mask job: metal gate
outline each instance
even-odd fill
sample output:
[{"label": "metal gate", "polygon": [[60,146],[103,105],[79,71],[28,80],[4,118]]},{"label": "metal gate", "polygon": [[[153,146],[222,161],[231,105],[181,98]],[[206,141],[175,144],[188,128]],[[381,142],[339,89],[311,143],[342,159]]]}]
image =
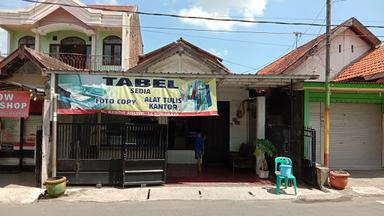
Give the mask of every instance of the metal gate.
[{"label": "metal gate", "polygon": [[302,178],[305,183],[311,186],[316,186],[316,135],[316,131],[312,128],[308,127],[304,129],[304,143],[308,146],[306,154],[308,156],[307,158],[303,158],[303,174]]},{"label": "metal gate", "polygon": [[41,187],[42,183],[41,175],[42,167],[42,129],[36,131],[36,137],[35,156],[35,179],[36,187]]},{"label": "metal gate", "polygon": [[57,136],[57,175],[61,175],[66,176],[69,180],[70,184],[103,184],[114,185],[161,184],[165,182],[166,164],[166,153],[167,145],[166,138],[167,130],[166,125],[150,124],[94,124],[72,123],[58,123]]}]

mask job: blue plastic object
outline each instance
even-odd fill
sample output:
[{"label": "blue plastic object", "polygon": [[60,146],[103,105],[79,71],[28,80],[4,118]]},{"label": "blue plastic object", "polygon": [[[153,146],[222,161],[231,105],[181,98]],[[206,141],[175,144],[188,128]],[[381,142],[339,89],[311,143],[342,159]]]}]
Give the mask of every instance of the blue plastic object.
[{"label": "blue plastic object", "polygon": [[290,177],[292,171],[292,167],[291,165],[287,165],[283,164],[281,165],[280,166],[280,175],[286,177]]},{"label": "blue plastic object", "polygon": [[[292,161],[290,158],[286,157],[279,157],[275,158],[275,164],[276,184],[276,194],[280,194],[280,190],[281,182],[284,181],[285,187],[286,190],[289,182],[290,181],[294,182],[293,183],[295,194],[296,196],[297,194],[297,190],[296,179],[294,175],[293,174]],[[283,175],[281,169],[283,168],[283,172],[285,172],[289,174],[286,176]],[[284,166],[290,166],[290,169],[288,169],[284,170],[286,168],[288,168]],[[279,166],[279,170],[277,169]]]}]

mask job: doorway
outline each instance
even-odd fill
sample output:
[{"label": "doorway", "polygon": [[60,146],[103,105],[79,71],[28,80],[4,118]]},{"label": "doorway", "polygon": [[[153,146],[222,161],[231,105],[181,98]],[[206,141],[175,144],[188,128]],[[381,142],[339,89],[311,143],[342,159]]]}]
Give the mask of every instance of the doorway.
[{"label": "doorway", "polygon": [[169,150],[174,150],[174,152],[179,152],[183,154],[188,151],[190,152],[188,161],[193,161],[194,139],[195,132],[201,131],[206,136],[204,160],[204,164],[225,164],[227,160],[229,152],[229,102],[218,102],[218,116],[201,116],[181,118],[169,118],[168,141]]},{"label": "doorway", "polygon": [[85,44],[87,43],[82,39],[78,37],[69,37],[62,39],[60,44],[59,46],[60,60],[67,64],[79,69],[83,69],[87,68],[87,58],[90,54],[90,46]]},{"label": "doorway", "polygon": [[76,37],[68,37],[61,40],[61,42],[60,53],[76,54],[80,54],[85,55],[86,53],[86,44],[84,40],[80,38]]}]

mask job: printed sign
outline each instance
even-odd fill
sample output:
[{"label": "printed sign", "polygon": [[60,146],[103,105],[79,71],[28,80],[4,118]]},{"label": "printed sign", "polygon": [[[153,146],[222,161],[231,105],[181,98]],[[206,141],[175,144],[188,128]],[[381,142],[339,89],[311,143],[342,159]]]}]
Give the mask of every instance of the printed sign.
[{"label": "printed sign", "polygon": [[24,118],[28,117],[29,113],[30,99],[30,94],[29,92],[17,91],[0,91],[0,117],[19,118]]},{"label": "printed sign", "polygon": [[58,75],[58,114],[87,114],[100,112],[104,113],[125,115],[142,116],[206,116],[217,115],[216,87],[216,83],[215,79],[205,80],[195,79],[191,80],[177,79],[134,77],[101,76],[95,75],[65,75]]}]

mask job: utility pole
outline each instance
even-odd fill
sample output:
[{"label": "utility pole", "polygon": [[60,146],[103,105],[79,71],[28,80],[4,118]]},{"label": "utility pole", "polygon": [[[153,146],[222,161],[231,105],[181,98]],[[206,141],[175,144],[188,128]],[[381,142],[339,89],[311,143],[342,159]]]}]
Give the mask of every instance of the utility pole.
[{"label": "utility pole", "polygon": [[325,167],[329,167],[329,155],[330,133],[330,93],[331,95],[330,88],[329,80],[330,78],[330,47],[331,43],[330,38],[331,31],[330,27],[331,23],[331,0],[326,0],[326,40],[325,73],[325,106],[324,133],[324,165]]}]

